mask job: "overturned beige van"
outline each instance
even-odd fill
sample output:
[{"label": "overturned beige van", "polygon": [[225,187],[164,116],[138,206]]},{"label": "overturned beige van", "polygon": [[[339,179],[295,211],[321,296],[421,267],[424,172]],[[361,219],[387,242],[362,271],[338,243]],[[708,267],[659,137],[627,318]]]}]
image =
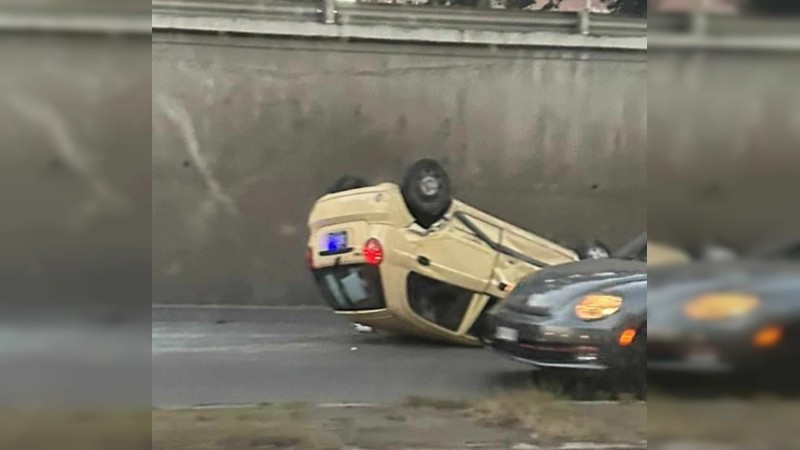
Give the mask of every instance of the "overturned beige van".
[{"label": "overturned beige van", "polygon": [[402,184],[385,183],[369,186],[357,179],[346,179],[315,203],[309,217],[308,263],[326,301],[336,313],[359,323],[382,329],[460,344],[480,344],[484,314],[492,305],[506,297],[519,279],[541,268],[586,258],[607,256],[607,250],[598,244],[576,251],[562,246],[496,218],[450,197],[449,177],[434,160],[420,160],[408,170]]}]

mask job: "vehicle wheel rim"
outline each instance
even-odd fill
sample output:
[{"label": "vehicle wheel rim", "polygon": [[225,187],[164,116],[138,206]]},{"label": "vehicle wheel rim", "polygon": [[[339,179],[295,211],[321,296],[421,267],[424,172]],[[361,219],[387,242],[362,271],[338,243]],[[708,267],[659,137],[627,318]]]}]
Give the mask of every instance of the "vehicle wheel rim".
[{"label": "vehicle wheel rim", "polygon": [[601,248],[597,247],[592,247],[594,248],[590,248],[587,252],[587,255],[589,259],[601,259],[609,257],[609,255],[607,251]]},{"label": "vehicle wheel rim", "polygon": [[439,179],[432,175],[426,174],[420,181],[420,190],[422,194],[428,197],[434,196],[440,191],[441,185]]}]

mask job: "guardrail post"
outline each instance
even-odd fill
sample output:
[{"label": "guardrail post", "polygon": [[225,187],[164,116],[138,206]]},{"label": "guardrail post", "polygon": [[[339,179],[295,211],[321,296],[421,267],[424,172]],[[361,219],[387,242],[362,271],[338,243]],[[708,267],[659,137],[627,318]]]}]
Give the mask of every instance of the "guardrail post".
[{"label": "guardrail post", "polygon": [[583,35],[588,35],[590,32],[590,22],[591,4],[592,0],[585,0],[584,6],[579,15],[579,32]]},{"label": "guardrail post", "polygon": [[325,24],[334,24],[336,21],[336,9],[335,0],[322,0],[323,5],[322,14],[322,22]]},{"label": "guardrail post", "polygon": [[700,0],[698,8],[693,11],[691,15],[691,33],[697,36],[704,36],[707,34],[708,24],[708,0]]}]

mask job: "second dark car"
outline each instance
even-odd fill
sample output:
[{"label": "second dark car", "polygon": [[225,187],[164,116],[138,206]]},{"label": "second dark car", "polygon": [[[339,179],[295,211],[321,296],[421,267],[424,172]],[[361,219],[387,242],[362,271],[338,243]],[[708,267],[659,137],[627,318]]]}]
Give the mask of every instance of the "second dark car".
[{"label": "second dark car", "polygon": [[705,262],[665,271],[654,271],[649,298],[650,338],[648,345],[648,371],[653,372],[680,372],[714,374],[745,374],[749,378],[776,380],[783,378],[795,384],[800,371],[800,287],[800,239],[795,238],[761,245],[737,259]]},{"label": "second dark car", "polygon": [[546,369],[575,369],[591,371],[621,370],[645,373],[646,365],[647,304],[647,235],[643,234],[617,251],[608,259],[577,262],[544,269],[522,280],[503,303],[489,312],[489,334],[485,337],[494,350],[510,358]]}]

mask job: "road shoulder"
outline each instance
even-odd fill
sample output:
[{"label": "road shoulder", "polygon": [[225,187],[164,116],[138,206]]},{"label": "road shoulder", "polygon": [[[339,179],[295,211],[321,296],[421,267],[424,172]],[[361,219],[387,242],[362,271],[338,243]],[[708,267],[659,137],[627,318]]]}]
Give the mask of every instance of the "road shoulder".
[{"label": "road shoulder", "polygon": [[541,404],[518,407],[516,412],[496,409],[508,407],[507,399],[494,398],[476,402],[464,402],[411,397],[401,404],[385,405],[365,405],[290,403],[268,403],[245,406],[205,407],[186,409],[162,409],[153,411],[153,449],[203,448],[211,450],[230,448],[311,449],[315,450],[462,449],[603,449],[646,448],[646,404],[609,402],[591,404],[541,399]]}]

